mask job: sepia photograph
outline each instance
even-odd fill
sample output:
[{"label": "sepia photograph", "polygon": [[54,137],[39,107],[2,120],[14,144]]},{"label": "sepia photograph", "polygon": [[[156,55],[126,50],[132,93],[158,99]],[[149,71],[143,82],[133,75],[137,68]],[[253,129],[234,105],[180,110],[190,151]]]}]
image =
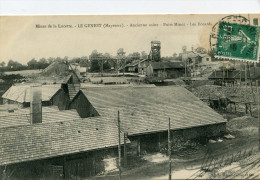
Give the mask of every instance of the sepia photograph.
[{"label": "sepia photograph", "polygon": [[158,15],[60,15],[0,16],[0,180],[115,180],[160,180],[183,179],[260,179],[260,99],[259,26],[260,14],[190,14]]}]

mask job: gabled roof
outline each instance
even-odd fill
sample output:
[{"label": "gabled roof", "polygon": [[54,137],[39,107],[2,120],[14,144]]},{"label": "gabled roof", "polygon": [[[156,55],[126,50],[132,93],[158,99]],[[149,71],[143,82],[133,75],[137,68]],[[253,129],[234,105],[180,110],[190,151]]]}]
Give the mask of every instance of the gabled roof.
[{"label": "gabled roof", "polygon": [[[35,160],[70,154],[116,146],[118,145],[118,129],[115,122],[103,117],[102,120],[98,117],[93,117],[95,118],[78,119],[61,122],[47,123],[29,125],[25,125],[12,127],[0,128],[0,165],[11,164]],[[123,134],[121,134],[121,142],[123,145]]]},{"label": "gabled roof", "polygon": [[[29,125],[30,123],[30,108],[23,108],[15,109],[14,107],[14,112],[8,112],[8,110],[0,111],[0,128],[5,127],[15,126],[22,125]],[[80,118],[76,110],[65,110],[59,111],[58,107],[54,106],[50,106],[46,107],[42,107],[42,123],[58,122],[63,121],[78,119]],[[1,105],[4,106],[6,105]]]},{"label": "gabled roof", "polygon": [[170,69],[181,68],[185,68],[185,66],[184,62],[150,62],[150,63],[154,70],[155,69]]},{"label": "gabled roof", "polygon": [[120,120],[122,125],[122,129],[132,135],[162,131],[166,131],[168,126],[168,118],[170,117],[172,121],[172,129],[181,129],[227,122],[223,118],[223,117],[210,108],[191,93],[183,87],[173,86],[166,86],[162,87],[147,87],[107,88],[87,88],[81,91],[101,116],[105,118],[109,117],[116,120],[118,110],[120,110]]},{"label": "gabled roof", "polygon": [[[26,102],[30,102],[30,84],[25,84],[27,85],[22,84],[24,85],[14,85],[9,88],[2,96],[2,98],[8,99],[14,101],[21,103]],[[49,101],[58,91],[61,87],[61,85],[60,84],[56,84],[54,85],[43,85],[42,88],[42,101]]]}]

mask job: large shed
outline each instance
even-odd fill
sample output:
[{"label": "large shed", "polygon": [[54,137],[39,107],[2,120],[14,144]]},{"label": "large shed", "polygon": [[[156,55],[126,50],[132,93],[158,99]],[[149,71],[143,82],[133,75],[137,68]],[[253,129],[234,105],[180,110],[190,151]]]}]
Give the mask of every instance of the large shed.
[{"label": "large shed", "polygon": [[[120,119],[123,131],[128,133],[128,137],[132,137],[131,141],[136,140],[140,141],[145,134],[154,134],[157,138],[157,134],[167,131],[168,125],[168,119],[171,118],[172,126],[172,130],[177,131],[181,130],[182,134],[187,138],[196,138],[202,136],[216,136],[225,130],[226,120],[219,114],[209,107],[185,88],[177,86],[149,87],[146,86],[142,87],[114,87],[92,88],[83,89],[76,95],[69,108],[76,109],[81,117],[100,116],[105,118],[108,117],[114,120],[117,118],[117,112],[120,111]],[[143,139],[143,143],[147,140]]]}]

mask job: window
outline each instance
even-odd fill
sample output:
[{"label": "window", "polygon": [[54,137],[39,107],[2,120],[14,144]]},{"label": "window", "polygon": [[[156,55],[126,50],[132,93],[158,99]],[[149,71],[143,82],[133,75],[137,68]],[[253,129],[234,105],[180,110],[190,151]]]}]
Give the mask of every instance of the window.
[{"label": "window", "polygon": [[206,61],[209,61],[209,58],[206,58]]}]

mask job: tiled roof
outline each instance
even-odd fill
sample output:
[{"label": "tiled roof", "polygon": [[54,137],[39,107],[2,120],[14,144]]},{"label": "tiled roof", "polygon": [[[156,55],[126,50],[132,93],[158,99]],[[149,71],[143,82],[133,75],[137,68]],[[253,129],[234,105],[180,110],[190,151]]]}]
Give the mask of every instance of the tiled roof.
[{"label": "tiled roof", "polygon": [[[21,103],[26,102],[30,102],[30,85],[28,84],[24,85],[14,85],[7,90],[2,96],[2,98],[4,98],[15,101]],[[57,84],[55,85],[43,85],[42,88],[42,101],[49,101],[61,87],[61,86]]]},{"label": "tiled roof", "polygon": [[81,90],[102,117],[109,117],[113,119],[117,118],[117,112],[119,109],[121,115],[120,119],[122,123],[122,128],[130,134],[128,135],[133,135],[167,130],[169,116],[172,120],[172,129],[180,129],[226,122],[223,117],[210,108],[191,93],[183,87],[173,86],[168,86],[166,87],[144,87],[112,88],[89,88]]},{"label": "tiled roof", "polygon": [[[93,118],[79,119],[61,122],[39,124],[18,126],[12,127],[0,128],[0,165],[17,163],[34,160],[47,158],[92,150],[115,146],[118,146],[118,130],[115,122],[107,119],[103,116],[102,121],[98,116]],[[123,145],[123,134],[121,134],[121,141]]]},{"label": "tiled roof", "polygon": [[[15,109],[14,112],[9,112],[7,111],[8,110],[0,111],[0,128],[5,127],[15,126],[22,125],[29,125],[30,123],[30,108],[21,108],[23,109],[18,108],[20,109]],[[60,110],[56,107],[50,106],[52,107],[43,107],[42,110],[42,123],[58,122],[63,121],[72,120],[80,118],[76,110],[68,110],[58,111]]]}]

